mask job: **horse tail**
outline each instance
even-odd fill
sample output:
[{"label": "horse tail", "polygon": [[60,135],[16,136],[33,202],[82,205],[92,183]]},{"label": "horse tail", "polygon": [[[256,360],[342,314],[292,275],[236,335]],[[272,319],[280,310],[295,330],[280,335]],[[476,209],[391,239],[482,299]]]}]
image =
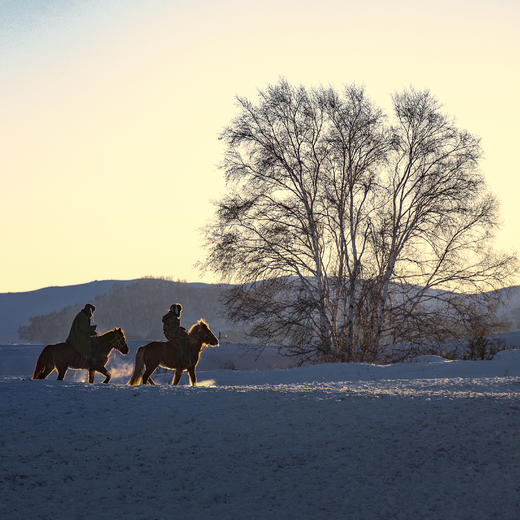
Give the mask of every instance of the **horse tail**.
[{"label": "horse tail", "polygon": [[52,353],[50,348],[47,345],[42,351],[39,356],[36,363],[32,377],[32,379],[44,379],[46,373],[50,367],[54,368],[54,363]]},{"label": "horse tail", "polygon": [[144,366],[144,352],[145,354],[144,346],[142,346],[137,349],[134,365],[134,370],[132,375],[128,383],[130,385],[138,385],[140,381]]}]

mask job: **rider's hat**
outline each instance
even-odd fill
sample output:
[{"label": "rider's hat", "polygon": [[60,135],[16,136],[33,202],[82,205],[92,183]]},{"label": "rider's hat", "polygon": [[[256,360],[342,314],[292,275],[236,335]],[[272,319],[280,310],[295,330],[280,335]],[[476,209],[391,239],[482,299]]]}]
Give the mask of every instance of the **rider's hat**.
[{"label": "rider's hat", "polygon": [[90,311],[94,312],[96,308],[93,304],[87,303],[84,308],[84,310],[92,310]]},{"label": "rider's hat", "polygon": [[176,316],[180,317],[182,310],[182,305],[179,303],[175,303],[177,304],[172,304],[170,307],[170,311],[174,313]]}]

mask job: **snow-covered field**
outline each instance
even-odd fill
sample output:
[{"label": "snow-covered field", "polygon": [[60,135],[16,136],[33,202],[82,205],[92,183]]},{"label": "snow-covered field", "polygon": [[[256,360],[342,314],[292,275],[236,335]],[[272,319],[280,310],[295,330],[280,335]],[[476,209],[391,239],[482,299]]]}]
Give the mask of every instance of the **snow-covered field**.
[{"label": "snow-covered field", "polygon": [[164,383],[153,387],[128,387],[128,360],[118,355],[110,361],[115,379],[108,385],[82,383],[73,371],[62,383],[55,380],[55,373],[42,382],[29,380],[40,347],[0,347],[0,402],[2,422],[0,433],[0,519],[109,519],[414,519],[520,519],[520,351],[500,352],[494,361],[470,362],[449,362],[433,357],[390,366],[332,364],[301,368],[258,370],[199,369],[200,387],[168,386],[170,374],[159,374],[155,379]]}]

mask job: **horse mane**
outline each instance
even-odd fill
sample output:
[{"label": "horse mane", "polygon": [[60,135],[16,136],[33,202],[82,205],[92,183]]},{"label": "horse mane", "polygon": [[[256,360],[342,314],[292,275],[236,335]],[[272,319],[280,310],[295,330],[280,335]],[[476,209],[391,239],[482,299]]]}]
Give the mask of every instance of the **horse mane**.
[{"label": "horse mane", "polygon": [[194,331],[195,328],[199,326],[204,326],[208,328],[209,328],[208,324],[206,323],[204,319],[200,318],[197,323],[193,324],[188,331],[188,335],[189,334]]},{"label": "horse mane", "polygon": [[126,340],[126,337],[124,332],[123,329],[119,328],[116,327],[116,328],[110,330],[104,333],[99,335],[99,337],[103,337],[109,334],[117,332],[116,331],[116,329],[119,329],[122,334],[124,339]]}]

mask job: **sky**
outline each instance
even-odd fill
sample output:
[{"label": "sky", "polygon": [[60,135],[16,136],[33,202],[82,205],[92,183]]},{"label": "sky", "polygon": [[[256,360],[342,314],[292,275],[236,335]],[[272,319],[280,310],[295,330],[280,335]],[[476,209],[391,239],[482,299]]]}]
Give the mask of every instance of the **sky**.
[{"label": "sky", "polygon": [[261,2],[184,0],[0,0],[0,220],[0,292],[13,292],[106,279],[130,279],[151,275],[191,281],[218,282],[211,273],[202,273],[195,264],[205,259],[201,229],[214,217],[214,202],[225,193],[224,175],[219,166],[224,154],[218,135],[237,113],[235,95],[254,99],[258,90],[285,77],[289,82],[309,87],[362,84],[373,101],[389,112],[392,93],[407,87],[428,88],[460,126],[481,138],[484,155],[480,168],[501,206],[501,225],[494,246],[508,252],[520,250],[520,170],[516,156],[520,135],[520,4],[517,0],[477,1],[370,0],[354,1],[265,0]]}]

